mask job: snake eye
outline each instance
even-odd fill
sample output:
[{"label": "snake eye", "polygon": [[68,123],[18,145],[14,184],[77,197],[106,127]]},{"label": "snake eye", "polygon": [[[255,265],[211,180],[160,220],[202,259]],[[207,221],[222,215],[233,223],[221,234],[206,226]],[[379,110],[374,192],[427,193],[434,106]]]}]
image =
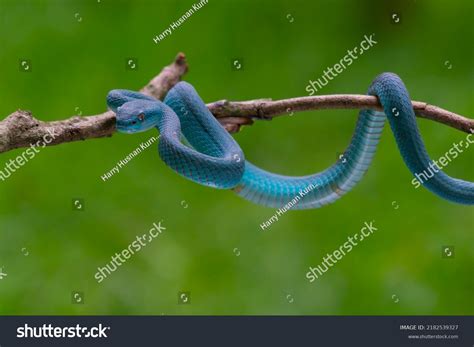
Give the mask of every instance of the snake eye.
[{"label": "snake eye", "polygon": [[139,120],[142,121],[145,119],[145,115],[142,113],[143,114],[139,114],[138,117]]}]

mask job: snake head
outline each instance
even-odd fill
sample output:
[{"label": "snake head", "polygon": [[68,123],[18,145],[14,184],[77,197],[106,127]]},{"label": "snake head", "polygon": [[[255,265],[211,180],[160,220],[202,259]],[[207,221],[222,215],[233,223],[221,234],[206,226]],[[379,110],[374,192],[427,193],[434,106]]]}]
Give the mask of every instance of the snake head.
[{"label": "snake head", "polygon": [[128,133],[133,133],[145,131],[157,125],[158,119],[158,114],[161,102],[157,101],[139,100],[134,100],[125,103],[116,109],[116,127],[119,132]]},{"label": "snake head", "polygon": [[143,100],[156,101],[156,99],[150,96],[145,95],[141,93],[129,90],[119,89],[114,89],[116,90],[111,90],[108,94],[106,99],[108,108],[117,113],[117,109],[125,103],[130,101],[137,100]]}]

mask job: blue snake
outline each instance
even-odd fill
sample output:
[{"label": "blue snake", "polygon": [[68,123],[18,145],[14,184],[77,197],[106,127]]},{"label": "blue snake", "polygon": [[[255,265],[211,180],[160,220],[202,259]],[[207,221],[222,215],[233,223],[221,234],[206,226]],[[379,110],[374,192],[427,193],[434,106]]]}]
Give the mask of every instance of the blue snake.
[{"label": "blue snake", "polygon": [[[278,208],[286,206],[290,209],[303,209],[316,208],[332,203],[351,190],[362,178],[372,161],[387,117],[404,162],[413,174],[423,172],[432,164],[420,135],[408,91],[400,78],[392,73],[383,73],[374,79],[367,94],[377,96],[385,112],[366,109],[360,111],[353,137],[341,160],[322,172],[307,176],[293,177],[280,175],[265,171],[246,161],[240,146],[213,116],[192,86],[185,82],[179,82],[168,93],[163,102],[137,92],[125,90],[111,90],[107,97],[107,106],[116,113],[116,127],[119,132],[128,133],[140,132],[155,127],[159,130],[160,138],[158,147],[160,157],[168,166],[181,175],[199,184],[221,189],[232,189],[240,196],[257,204]],[[462,204],[474,205],[474,183],[450,177],[438,169],[431,178],[421,183],[432,192],[447,200]]]}]

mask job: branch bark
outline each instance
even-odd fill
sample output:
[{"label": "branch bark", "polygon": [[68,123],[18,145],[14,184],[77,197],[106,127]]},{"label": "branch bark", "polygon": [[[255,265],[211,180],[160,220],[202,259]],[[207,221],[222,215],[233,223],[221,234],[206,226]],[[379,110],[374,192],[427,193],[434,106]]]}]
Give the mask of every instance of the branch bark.
[{"label": "branch bark", "polygon": [[[366,95],[349,94],[345,95],[328,95],[304,97],[272,101],[271,99],[264,99],[236,102],[232,102],[225,100],[214,102],[206,105],[218,120],[231,132],[237,132],[242,125],[252,124],[251,119],[259,119],[270,120],[278,116],[287,115],[291,116],[296,112],[324,109],[369,109],[382,110],[382,106],[379,102],[377,97]],[[412,101],[412,105],[417,116],[435,121],[449,126],[464,132],[469,133],[474,132],[474,119],[470,119],[424,102],[416,101]]]},{"label": "branch bark", "polygon": [[[115,123],[115,115],[111,110],[97,115],[82,117],[76,116],[60,121],[44,122],[36,119],[29,111],[18,110],[0,122],[0,153],[8,151],[16,148],[29,147],[40,141],[49,133],[55,134],[53,139],[48,145],[53,145],[75,141],[112,136],[116,132]],[[145,94],[152,96],[158,99],[162,99],[173,86],[180,81],[181,77],[187,72],[188,66],[185,57],[183,53],[179,53],[171,64],[166,67],[144,87],[139,91]]]},{"label": "branch bark", "polygon": [[[231,133],[239,131],[242,125],[252,125],[254,119],[270,120],[275,117],[285,115],[291,116],[296,112],[323,109],[362,109],[367,108],[381,110],[381,105],[376,97],[364,95],[328,95],[322,96],[301,97],[283,100],[259,99],[247,101],[232,102],[225,100],[218,101],[207,104],[208,108],[224,127]],[[0,122],[0,153],[14,149],[34,145],[50,132],[55,133],[55,139],[48,145],[54,145],[67,142],[112,136],[115,131],[115,114],[110,111],[96,115],[84,117],[75,116],[61,121],[44,122],[36,119],[29,111],[18,110]],[[166,67],[144,87],[139,91],[145,94],[153,96],[158,99],[163,99],[167,92],[176,84],[187,71],[188,67],[184,54],[179,52],[173,63]],[[417,116],[435,121],[465,132],[469,133],[474,131],[474,119],[470,119],[424,102],[412,101],[413,107]]]}]

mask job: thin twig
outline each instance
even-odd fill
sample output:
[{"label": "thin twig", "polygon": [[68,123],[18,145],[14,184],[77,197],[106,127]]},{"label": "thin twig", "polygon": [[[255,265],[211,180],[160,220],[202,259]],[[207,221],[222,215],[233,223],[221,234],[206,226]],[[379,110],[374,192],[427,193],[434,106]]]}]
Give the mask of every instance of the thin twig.
[{"label": "thin twig", "polygon": [[[0,122],[0,153],[17,148],[28,147],[43,139],[49,133],[55,134],[54,140],[47,145],[54,145],[67,142],[112,136],[116,131],[114,113],[110,111],[97,115],[82,117],[76,116],[60,121],[44,122],[36,119],[30,112],[18,110]],[[231,133],[239,131],[241,126],[253,124],[253,119],[270,119],[283,115],[291,115],[295,112],[322,109],[362,109],[367,108],[381,110],[377,97],[364,95],[327,95],[323,96],[301,97],[282,100],[260,99],[248,101],[231,102],[226,100],[217,101],[207,104],[208,108],[226,129]],[[145,94],[153,96],[158,99],[162,99],[173,86],[180,81],[182,76],[187,72],[188,67],[184,54],[179,53],[172,64],[166,67],[140,91]],[[469,119],[441,108],[417,101],[412,101],[413,107],[418,117],[430,119],[468,133],[474,128],[474,119]]]}]

